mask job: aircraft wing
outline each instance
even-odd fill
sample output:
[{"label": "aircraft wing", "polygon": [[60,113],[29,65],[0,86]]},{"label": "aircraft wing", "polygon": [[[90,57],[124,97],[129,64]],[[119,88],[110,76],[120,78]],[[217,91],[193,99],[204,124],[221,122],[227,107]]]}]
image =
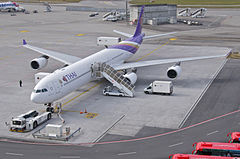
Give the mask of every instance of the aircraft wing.
[{"label": "aircraft wing", "polygon": [[75,56],[69,55],[62,53],[54,51],[44,49],[29,45],[29,43],[28,45],[24,39],[23,41],[23,45],[24,47],[29,49],[40,53],[47,56],[64,63],[65,64],[71,65],[72,64],[76,62],[81,60],[81,58]]},{"label": "aircraft wing", "polygon": [[144,67],[148,66],[164,64],[170,63],[181,62],[190,61],[199,60],[215,58],[228,56],[226,54],[224,55],[207,56],[194,57],[184,58],[167,59],[159,60],[143,61],[138,62],[126,63],[120,65],[114,66],[114,69],[119,70],[127,69],[132,68]]}]

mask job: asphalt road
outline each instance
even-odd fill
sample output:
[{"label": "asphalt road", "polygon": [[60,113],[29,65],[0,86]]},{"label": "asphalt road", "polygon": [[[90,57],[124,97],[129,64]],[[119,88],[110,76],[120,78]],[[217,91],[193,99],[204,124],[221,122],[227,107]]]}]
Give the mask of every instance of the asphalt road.
[{"label": "asphalt road", "polygon": [[[240,123],[239,113],[238,111],[229,115],[191,127],[172,133],[142,140],[132,141],[117,143],[109,143],[96,145],[91,147],[71,145],[66,146],[58,145],[52,145],[25,143],[8,142],[2,141],[0,143],[0,158],[8,159],[13,158],[34,158],[36,159],[49,158],[53,159],[58,158],[68,158],[95,159],[104,158],[104,159],[111,158],[130,158],[147,159],[162,158],[166,158],[173,153],[189,153],[193,150],[192,145],[194,142],[201,141],[208,141],[225,142],[227,141],[226,134],[232,131],[238,131],[238,127]],[[236,93],[240,91],[240,87],[237,85],[240,73],[239,64],[238,60],[229,60],[207,91],[205,96],[200,101],[198,106],[189,119],[195,122],[204,120],[206,118],[216,116],[234,110],[238,110],[238,104],[240,101]],[[207,110],[199,110],[200,105]],[[194,114],[195,113],[200,113],[201,114]],[[225,92],[225,94],[221,93]]]},{"label": "asphalt road", "polygon": [[130,142],[118,143],[107,144],[94,146],[89,148],[85,147],[77,146],[48,146],[40,145],[24,144],[20,144],[5,142],[0,142],[0,157],[5,159],[12,158],[33,158],[37,159],[48,158],[54,159],[65,158],[98,159],[119,158],[130,158],[146,159],[163,158],[167,158],[169,154],[174,153],[191,153],[192,149],[192,144],[197,141],[212,141],[225,142],[227,141],[226,136],[227,133],[238,129],[237,125],[239,124],[239,113],[236,113],[195,127],[189,129],[168,135],[144,140]]},{"label": "asphalt road", "polygon": [[239,109],[240,103],[239,97],[240,91],[239,85],[240,73],[239,75],[240,69],[240,64],[239,60],[234,59],[230,59],[225,65],[213,82],[206,93],[203,96],[189,117],[182,127],[185,127],[197,123],[201,122],[210,118],[213,118],[220,115],[234,111]]}]

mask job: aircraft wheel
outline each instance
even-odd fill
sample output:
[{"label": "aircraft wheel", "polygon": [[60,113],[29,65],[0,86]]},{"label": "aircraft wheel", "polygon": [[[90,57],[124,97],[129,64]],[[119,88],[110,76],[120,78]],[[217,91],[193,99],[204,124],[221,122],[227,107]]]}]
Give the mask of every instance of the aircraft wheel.
[{"label": "aircraft wheel", "polygon": [[49,113],[47,117],[47,120],[50,120],[52,117],[53,116]]},{"label": "aircraft wheel", "polygon": [[38,125],[36,121],[33,123],[33,129],[35,129]]}]

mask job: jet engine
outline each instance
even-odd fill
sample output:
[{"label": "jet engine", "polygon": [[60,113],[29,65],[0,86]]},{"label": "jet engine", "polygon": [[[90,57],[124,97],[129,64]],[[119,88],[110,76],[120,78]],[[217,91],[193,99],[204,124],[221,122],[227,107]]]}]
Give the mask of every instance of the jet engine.
[{"label": "jet engine", "polygon": [[33,69],[40,69],[46,66],[48,62],[48,57],[42,56],[43,57],[33,59],[30,64]]},{"label": "jet engine", "polygon": [[136,73],[132,72],[128,73],[124,75],[123,76],[129,80],[131,84],[135,84],[136,80],[137,82],[137,77]]},{"label": "jet engine", "polygon": [[177,77],[178,75],[179,77],[182,70],[180,66],[180,63],[179,63],[175,64],[175,65],[168,68],[167,72],[167,76],[172,79]]}]

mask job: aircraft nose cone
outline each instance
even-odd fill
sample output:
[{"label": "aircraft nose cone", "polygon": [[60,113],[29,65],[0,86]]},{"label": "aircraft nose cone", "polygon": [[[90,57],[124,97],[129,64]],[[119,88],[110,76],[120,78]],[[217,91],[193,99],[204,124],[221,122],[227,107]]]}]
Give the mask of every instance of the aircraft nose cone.
[{"label": "aircraft nose cone", "polygon": [[31,101],[35,103],[39,103],[36,93],[31,93]]}]

